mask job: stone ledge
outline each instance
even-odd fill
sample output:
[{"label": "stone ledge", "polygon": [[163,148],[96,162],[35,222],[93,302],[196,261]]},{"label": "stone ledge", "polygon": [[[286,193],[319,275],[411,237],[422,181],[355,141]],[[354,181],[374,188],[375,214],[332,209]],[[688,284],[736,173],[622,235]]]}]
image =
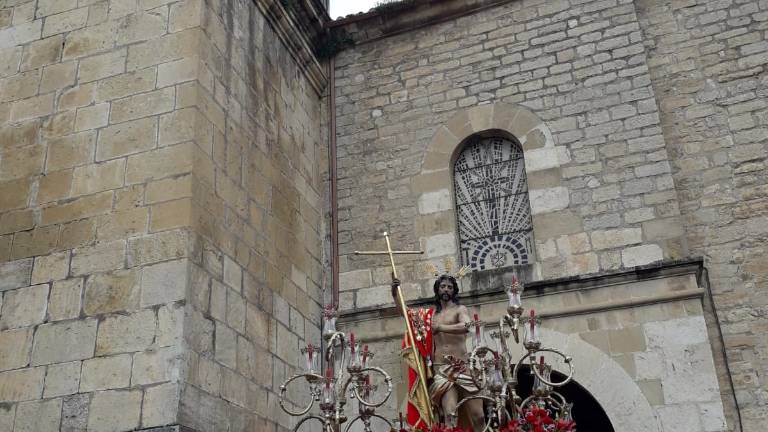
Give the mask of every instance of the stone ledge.
[{"label": "stone ledge", "polygon": [[[651,264],[617,271],[564,277],[555,279],[527,282],[523,298],[543,296],[574,291],[583,291],[640,281],[659,279],[692,274],[700,287],[702,274],[704,270],[703,258],[696,257],[682,260],[666,260]],[[481,288],[460,294],[459,299],[463,304],[476,305],[497,302],[506,302],[505,285],[511,276],[512,268],[492,270],[471,273],[469,277],[472,285]],[[360,308],[353,311],[341,311],[339,323],[349,323],[395,317],[398,313],[394,306],[388,307],[376,307]],[[658,295],[658,301],[669,301],[702,296],[703,290],[685,290],[669,294],[673,298],[666,299],[666,295]],[[432,303],[431,297],[408,302],[410,306],[426,306]],[[530,279],[531,269],[523,269],[523,279]],[[654,303],[654,297],[632,300]],[[623,305],[628,308],[634,305]],[[547,316],[553,316],[554,311]],[[696,293],[686,291],[698,291]],[[556,316],[562,316],[561,312]]]}]

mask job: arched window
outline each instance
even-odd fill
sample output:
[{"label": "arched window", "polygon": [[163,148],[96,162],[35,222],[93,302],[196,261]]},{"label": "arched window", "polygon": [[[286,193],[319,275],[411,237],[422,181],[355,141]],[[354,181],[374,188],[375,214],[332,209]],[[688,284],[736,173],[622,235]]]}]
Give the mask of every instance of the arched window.
[{"label": "arched window", "polygon": [[454,184],[460,246],[463,263],[473,270],[484,270],[528,263],[532,261],[532,227],[531,214],[522,148],[517,142],[498,136],[472,136],[459,155],[454,166]]}]

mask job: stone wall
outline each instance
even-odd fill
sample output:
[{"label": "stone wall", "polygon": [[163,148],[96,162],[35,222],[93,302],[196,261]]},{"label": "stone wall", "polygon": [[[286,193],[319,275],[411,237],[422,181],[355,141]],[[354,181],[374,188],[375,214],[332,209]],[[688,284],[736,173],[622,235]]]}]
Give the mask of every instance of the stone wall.
[{"label": "stone wall", "polygon": [[0,1],[0,431],[123,431],[181,424],[198,431],[287,428],[288,420],[274,414],[275,386],[296,362],[299,341],[318,330],[321,233],[320,172],[324,144],[320,136],[321,99],[252,1],[104,1]]},{"label": "stone wall", "polygon": [[458,256],[452,198],[451,156],[470,134],[497,128],[518,138],[524,149],[534,225],[536,278],[550,278],[630,267],[685,254],[677,200],[637,15],[632,1],[509,2],[396,35],[365,41],[365,34],[374,33],[365,21],[349,23],[344,27],[360,40],[357,46],[341,53],[337,59],[336,82],[339,146],[339,229],[342,273],[341,296],[343,307],[365,307],[389,301],[384,285],[390,277],[383,261],[351,255],[354,249],[381,249],[377,232],[388,226],[398,248],[425,248],[427,257],[413,259],[404,266],[404,280],[418,283],[408,289],[414,297],[432,295],[430,283],[419,264],[424,261]]},{"label": "stone wall", "polygon": [[[760,430],[768,420],[768,399],[765,394],[768,344],[765,298],[768,288],[768,267],[766,263],[766,241],[768,237],[768,178],[765,174],[768,124],[768,76],[765,71],[768,60],[767,24],[768,4],[764,1],[713,2],[640,0],[638,4],[653,85],[659,103],[662,127],[670,156],[690,253],[705,257],[729,361],[731,377],[735,386],[745,430]],[[724,375],[729,371],[720,363],[718,370]]]}]

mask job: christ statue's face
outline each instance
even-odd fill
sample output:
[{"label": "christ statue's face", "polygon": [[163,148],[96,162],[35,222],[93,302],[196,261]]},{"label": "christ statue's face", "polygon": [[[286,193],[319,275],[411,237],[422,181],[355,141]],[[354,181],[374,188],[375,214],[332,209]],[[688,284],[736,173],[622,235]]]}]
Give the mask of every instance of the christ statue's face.
[{"label": "christ statue's face", "polygon": [[438,289],[438,293],[441,300],[446,301],[451,300],[453,296],[455,291],[455,287],[451,281],[446,278],[441,281]]}]

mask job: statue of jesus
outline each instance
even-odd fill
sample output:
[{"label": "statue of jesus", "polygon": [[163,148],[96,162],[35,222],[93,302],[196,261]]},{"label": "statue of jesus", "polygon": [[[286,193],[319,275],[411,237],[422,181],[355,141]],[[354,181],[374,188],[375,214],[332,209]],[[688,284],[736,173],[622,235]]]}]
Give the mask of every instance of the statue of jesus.
[{"label": "statue of jesus", "polygon": [[[457,280],[447,273],[437,277],[433,287],[434,295],[434,307],[429,309],[408,310],[413,327],[421,332],[420,341],[422,345],[419,350],[422,355],[426,356],[425,363],[432,366],[429,383],[429,396],[444,424],[450,424],[450,415],[455,413],[459,416],[459,426],[476,431],[482,431],[485,425],[482,401],[477,399],[471,400],[463,404],[460,413],[456,412],[458,401],[467,396],[478,391],[467,371],[468,353],[466,347],[467,331],[467,323],[472,322],[467,307],[459,304]],[[416,410],[409,407],[409,422],[417,428],[419,424],[418,419],[414,419]],[[397,302],[397,287],[400,282],[396,278],[393,282],[393,296]],[[413,387],[409,381],[409,390]]]}]

